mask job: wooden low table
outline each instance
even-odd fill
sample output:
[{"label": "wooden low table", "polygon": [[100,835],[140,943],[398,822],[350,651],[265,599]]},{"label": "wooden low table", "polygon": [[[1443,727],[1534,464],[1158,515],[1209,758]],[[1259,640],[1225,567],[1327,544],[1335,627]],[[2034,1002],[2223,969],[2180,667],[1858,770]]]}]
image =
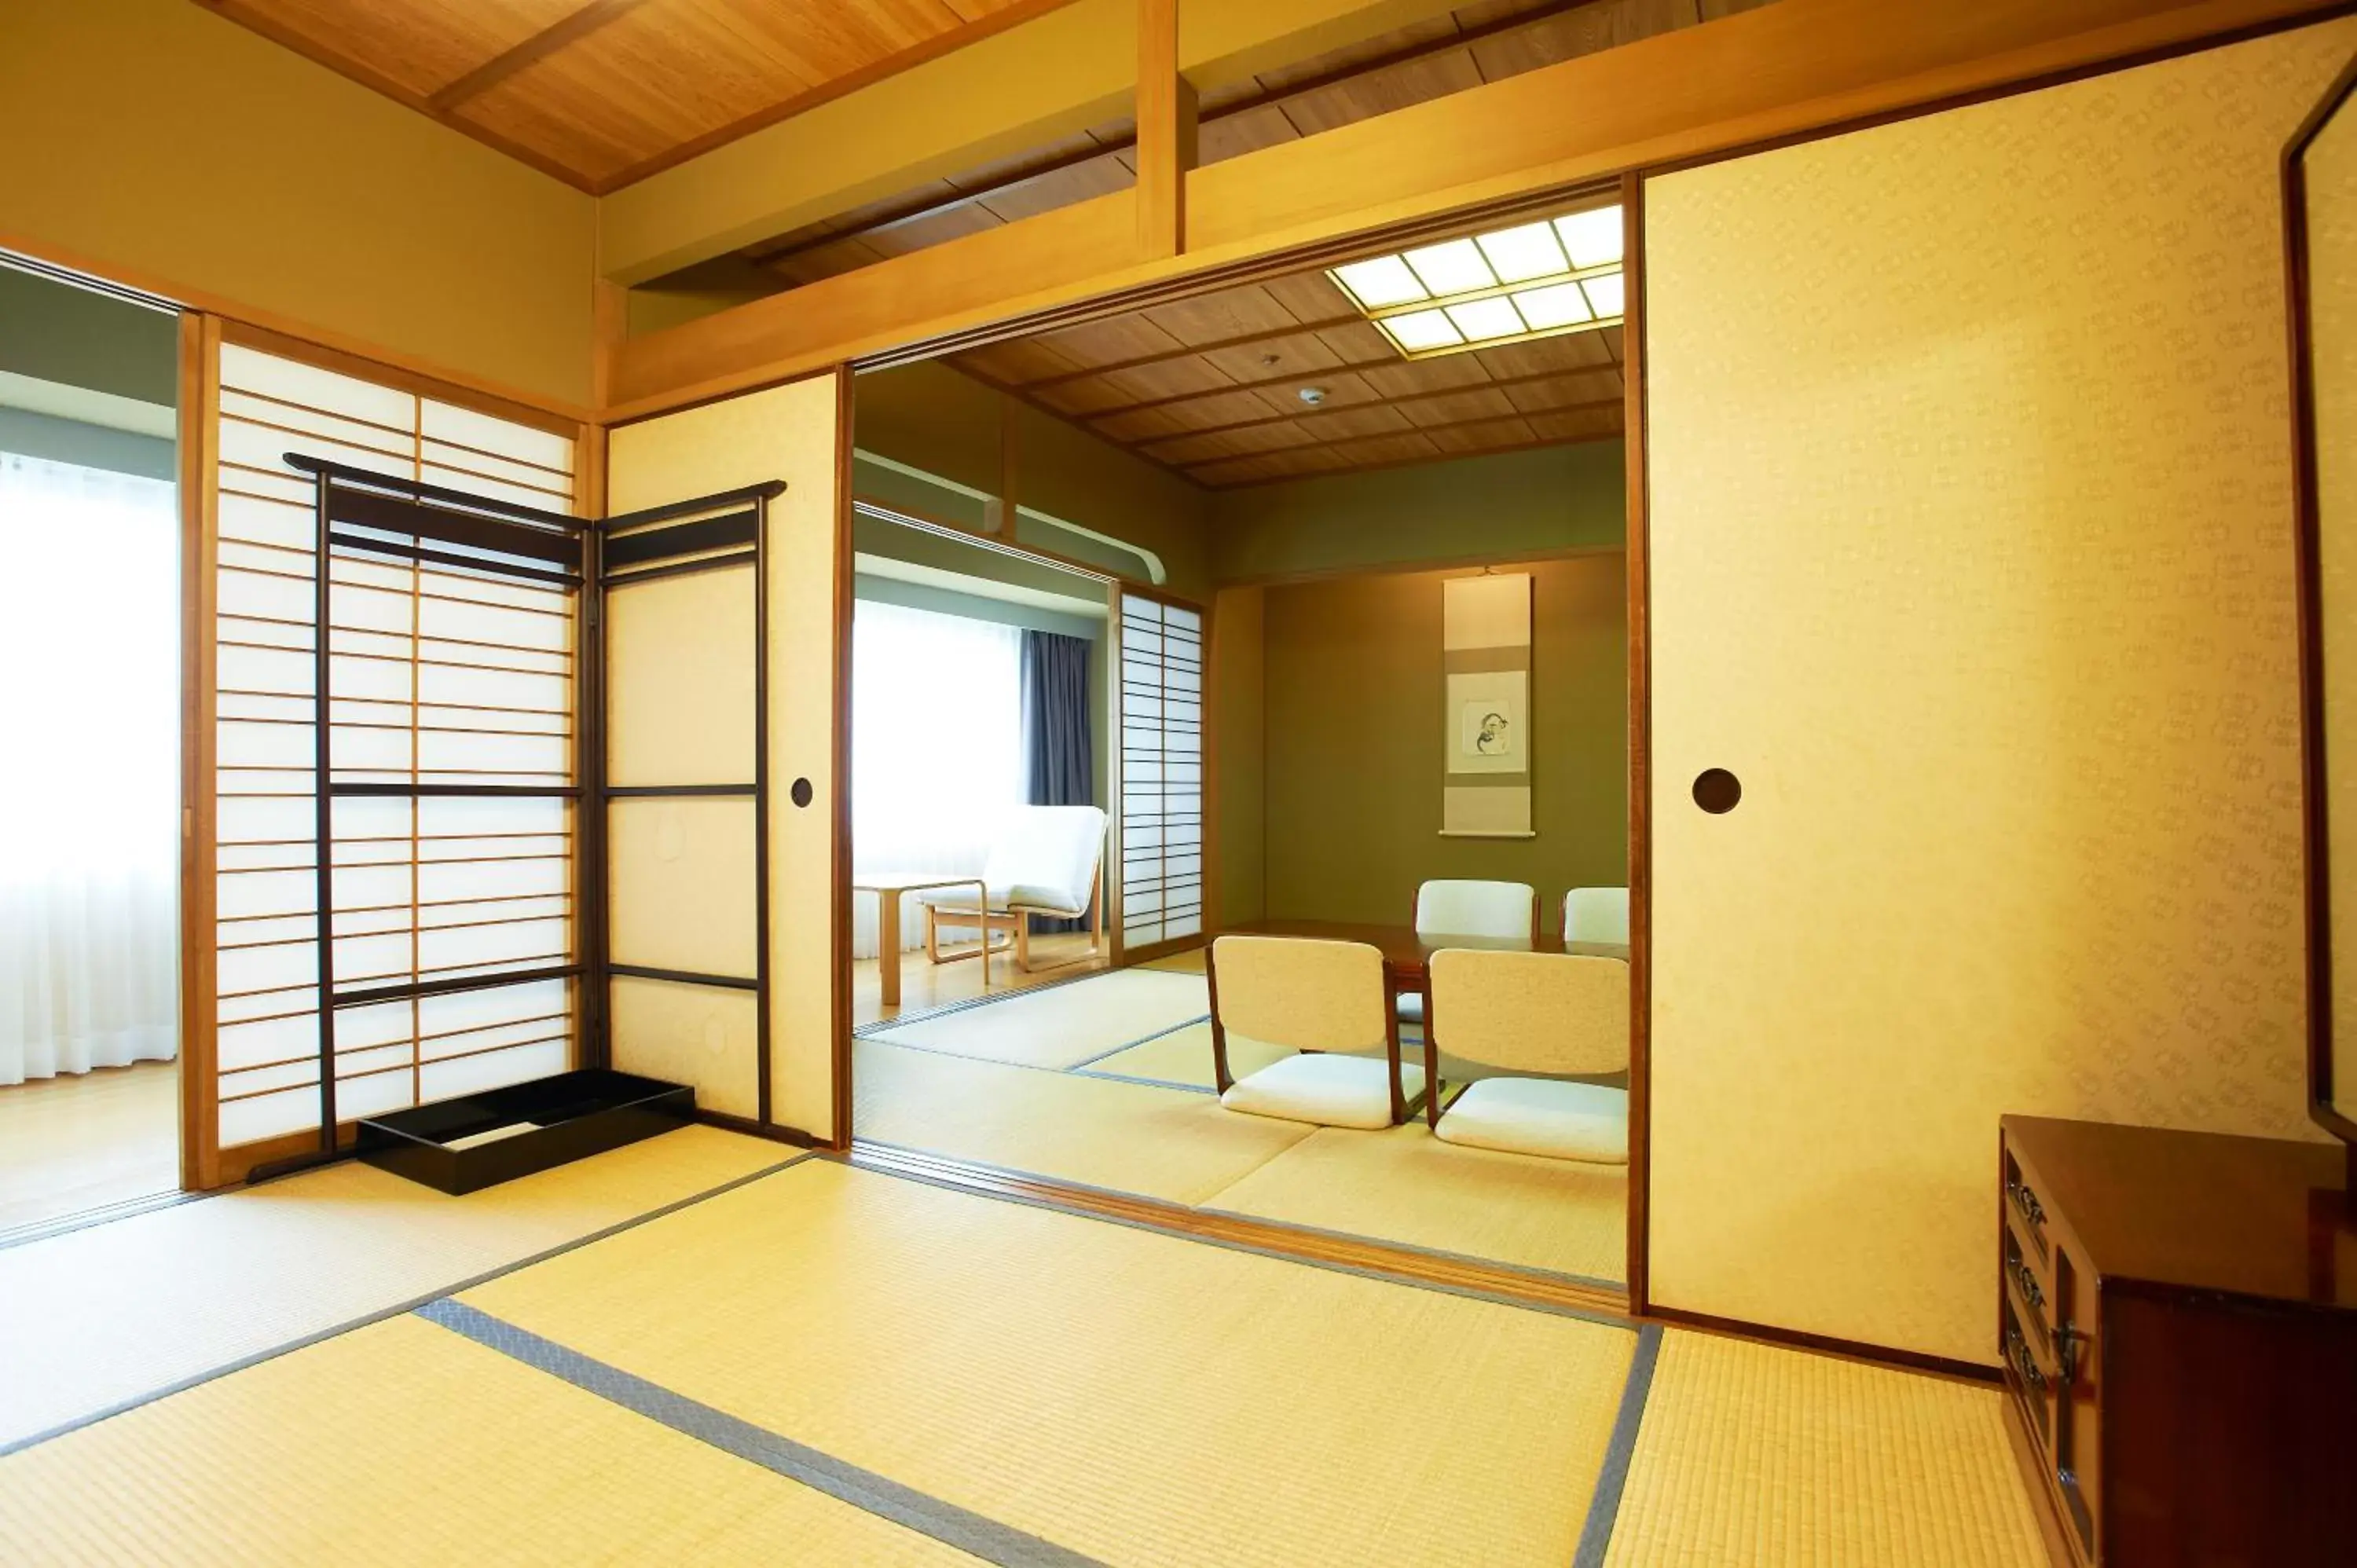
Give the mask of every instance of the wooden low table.
[{"label": "wooden low table", "polygon": [[1521,940],[1420,934],[1411,926],[1289,919],[1254,921],[1225,929],[1218,934],[1292,937],[1365,943],[1382,951],[1387,986],[1394,996],[1413,993],[1428,1000],[1428,962],[1432,952],[1449,948],[1539,951],[1629,959],[1630,950],[1627,944],[1583,942],[1566,944],[1558,937],[1542,937],[1534,948]]},{"label": "wooden low table", "polygon": [[[878,872],[855,874],[852,883],[854,890],[874,892],[878,899],[878,963],[881,1008],[897,1010],[901,999],[900,901],[905,893],[952,887],[974,886],[979,903],[987,905],[987,887],[981,877]],[[983,987],[987,990],[990,956],[986,931],[982,961]]]}]

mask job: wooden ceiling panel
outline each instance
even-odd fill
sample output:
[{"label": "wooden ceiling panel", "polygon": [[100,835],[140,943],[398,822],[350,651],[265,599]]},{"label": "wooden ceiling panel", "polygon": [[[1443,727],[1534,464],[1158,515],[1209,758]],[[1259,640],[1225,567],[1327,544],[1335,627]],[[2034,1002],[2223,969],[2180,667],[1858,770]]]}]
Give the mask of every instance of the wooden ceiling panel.
[{"label": "wooden ceiling panel", "polygon": [[1006,340],[968,351],[957,357],[957,362],[989,381],[1005,387],[1016,387],[1068,374],[1082,367],[1042,336]]},{"label": "wooden ceiling panel", "polygon": [[1470,45],[1473,55],[1486,80],[1494,81],[1694,24],[1697,19],[1695,0],[1608,0],[1602,4],[1589,5]]},{"label": "wooden ceiling panel", "polygon": [[1189,347],[1140,315],[1133,313],[1044,334],[1041,338],[1083,371],[1108,369],[1161,356],[1184,352]]},{"label": "wooden ceiling panel", "polygon": [[1112,154],[1103,154],[1068,166],[1049,171],[995,188],[978,200],[1001,220],[1010,222],[1102,196],[1133,188],[1135,184],[1135,171]]},{"label": "wooden ceiling panel", "polygon": [[1167,407],[1157,405],[1126,412],[1103,415],[1090,421],[1087,426],[1092,432],[1108,440],[1125,446],[1135,446],[1162,437],[1187,434],[1190,428]]},{"label": "wooden ceiling panel", "polygon": [[1004,220],[976,199],[957,201],[915,216],[860,231],[856,238],[883,257],[906,254],[955,239],[1003,226]]},{"label": "wooden ceiling panel", "polygon": [[1247,345],[1204,351],[1200,357],[1238,383],[1280,381],[1296,381],[1318,379],[1319,372],[1336,370],[1347,363],[1312,332],[1301,332],[1284,337],[1267,338]]},{"label": "wooden ceiling panel", "polygon": [[1312,135],[1482,85],[1482,78],[1469,49],[1459,48],[1441,55],[1411,60],[1286,100],[1282,107],[1288,120],[1303,136]]},{"label": "wooden ceiling panel", "polygon": [[1450,391],[1488,382],[1492,379],[1475,354],[1456,354],[1432,359],[1395,363],[1361,372],[1384,397],[1396,399]]},{"label": "wooden ceiling panel", "polygon": [[1611,347],[1601,331],[1586,331],[1480,349],[1464,357],[1478,360],[1495,379],[1505,380],[1606,367],[1614,363]]},{"label": "wooden ceiling panel", "polygon": [[1616,370],[1596,370],[1509,385],[1503,389],[1516,411],[1528,413],[1607,402],[1625,395],[1621,374]]},{"label": "wooden ceiling panel", "polygon": [[1617,407],[1604,409],[1560,412],[1528,415],[1526,421],[1542,440],[1567,443],[1609,438],[1622,434],[1623,413]]},{"label": "wooden ceiling panel", "polygon": [[1203,349],[1292,329],[1305,323],[1261,285],[1254,284],[1224,290],[1149,308],[1140,313],[1189,349]]},{"label": "wooden ceiling panel", "polygon": [[586,0],[402,0],[398,3],[361,4],[355,0],[200,0],[206,6],[282,42],[348,54],[408,91],[426,98],[580,10]]},{"label": "wooden ceiling panel", "polygon": [[1286,422],[1186,436],[1156,446],[1157,460],[1183,467],[1220,459],[1243,456],[1318,443],[1317,438],[1300,430],[1297,424]]},{"label": "wooden ceiling panel", "polygon": [[1204,120],[1199,128],[1198,163],[1209,165],[1298,139],[1300,134],[1278,105],[1264,104],[1216,118]]},{"label": "wooden ceiling panel", "polygon": [[1251,390],[1233,390],[1223,393],[1166,405],[1157,411],[1178,424],[1182,430],[1193,433],[1283,418],[1287,411],[1267,394]]},{"label": "wooden ceiling panel", "polygon": [[1280,93],[1384,63],[1401,55],[1458,37],[1460,29],[1454,14],[1443,14],[1313,56],[1294,63],[1256,73],[1256,80],[1263,91]]},{"label": "wooden ceiling panel", "polygon": [[1461,424],[1423,432],[1442,452],[1454,456],[1472,455],[1481,452],[1539,445],[1540,438],[1526,420],[1517,417]]},{"label": "wooden ceiling panel", "polygon": [[1389,404],[1379,404],[1320,413],[1297,418],[1295,423],[1301,430],[1324,442],[1405,432],[1413,426],[1404,412]]},{"label": "wooden ceiling panel", "polygon": [[1514,416],[1518,411],[1505,391],[1493,385],[1404,402],[1395,405],[1411,423],[1423,427],[1462,424],[1480,419]]},{"label": "wooden ceiling panel", "polygon": [[1067,0],[198,0],[223,16],[585,189],[601,193],[1071,1]]},{"label": "wooden ceiling panel", "polygon": [[1322,329],[1318,333],[1320,342],[1344,363],[1361,366],[1389,364],[1396,360],[1396,352],[1381,332],[1369,322],[1357,321],[1342,327]]},{"label": "wooden ceiling panel", "polygon": [[1342,320],[1356,317],[1357,309],[1322,269],[1275,279],[1260,285],[1299,321]]}]

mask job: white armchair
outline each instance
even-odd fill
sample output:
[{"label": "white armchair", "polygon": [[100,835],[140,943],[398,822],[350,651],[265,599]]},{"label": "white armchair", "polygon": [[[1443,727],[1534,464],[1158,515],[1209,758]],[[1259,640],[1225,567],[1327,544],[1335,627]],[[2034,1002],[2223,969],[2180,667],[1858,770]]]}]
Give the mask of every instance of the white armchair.
[{"label": "white armchair", "polygon": [[[980,905],[956,887],[925,897],[927,959],[936,964],[991,953],[993,931],[1008,930],[1017,968],[1030,972],[1029,928],[1031,915],[1060,918],[1091,918],[1089,958],[1101,952],[1104,940],[1103,854],[1107,819],[1104,811],[1093,806],[1028,806],[1016,809],[993,844],[981,876],[986,894]],[[979,928],[981,941],[970,951],[943,953],[939,941],[942,925]]]}]

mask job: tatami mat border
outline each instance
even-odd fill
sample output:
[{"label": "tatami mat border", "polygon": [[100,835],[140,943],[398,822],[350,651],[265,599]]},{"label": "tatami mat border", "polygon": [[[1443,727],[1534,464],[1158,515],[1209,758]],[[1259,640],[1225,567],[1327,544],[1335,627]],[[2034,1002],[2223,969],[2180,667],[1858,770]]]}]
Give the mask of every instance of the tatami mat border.
[{"label": "tatami mat border", "polygon": [[1109,966],[1066,977],[968,998],[918,1012],[900,1012],[890,1019],[876,1021],[855,1029],[854,1037],[865,1039],[902,1026],[932,1019],[1041,993],[1091,979],[1124,972],[1137,966]]},{"label": "tatami mat border", "polygon": [[1639,1337],[1608,1445],[1605,1460],[1598,1477],[1573,1563],[1573,1568],[1602,1568],[1617,1519],[1660,1351],[1663,1332],[1660,1324],[1647,1323],[1639,1326]]},{"label": "tatami mat border", "polygon": [[[1211,1015],[1208,1013],[1189,1018],[1127,1042],[1112,1047],[1062,1070],[1079,1072],[1106,1058],[1178,1032],[1210,1021]],[[1125,1076],[1098,1073],[1090,1076],[1118,1078]]]},{"label": "tatami mat border", "polygon": [[433,1301],[476,1287],[751,1184],[817,1156],[808,1151],[562,1244],[428,1292],[118,1402],[105,1408],[0,1445],[0,1459],[172,1395],[365,1326],[414,1311]]},{"label": "tatami mat border", "polygon": [[219,1196],[236,1187],[209,1191],[169,1191],[127,1200],[94,1209],[27,1223],[0,1234],[0,1251]]},{"label": "tatami mat border", "polygon": [[[862,1148],[939,1160],[923,1151],[860,1140],[849,1156],[828,1155],[866,1171],[971,1196],[1120,1226],[1192,1243],[1213,1246],[1395,1285],[1426,1290],[1635,1331],[1641,1326],[1625,1315],[1566,1303],[1543,1301],[1475,1286],[1429,1279],[1259,1245],[1243,1239],[1202,1233],[1175,1222],[1182,1214],[1203,1212],[1174,1206],[1174,1224],[1163,1224],[1058,1201],[1049,1197],[998,1190],[912,1169],[890,1161],[866,1162],[858,1158]],[[1413,1251],[1456,1262],[1455,1255],[1400,1247],[1394,1243],[1221,1212],[1216,1218],[1343,1240],[1387,1251]],[[1120,1199],[1130,1204],[1151,1202],[1129,1194],[972,1162],[960,1162],[973,1168],[1040,1185]],[[1587,1284],[1573,1276],[1517,1269],[1476,1259],[1464,1261],[1495,1272],[1532,1277],[1534,1283]]]},{"label": "tatami mat border", "polygon": [[414,1315],[670,1429],[1003,1568],[1103,1568],[1098,1560],[995,1520],[792,1440],[526,1330],[466,1304],[444,1296],[416,1308]]},{"label": "tatami mat border", "polygon": [[1196,1212],[1249,1222],[1313,1237],[1380,1246],[1384,1249],[1449,1262],[1470,1265],[1523,1277],[1541,1283],[1567,1283],[1603,1291],[1626,1292],[1626,1282],[1534,1267],[1391,1239],[1340,1230],[1205,1204],[1193,1206]]}]

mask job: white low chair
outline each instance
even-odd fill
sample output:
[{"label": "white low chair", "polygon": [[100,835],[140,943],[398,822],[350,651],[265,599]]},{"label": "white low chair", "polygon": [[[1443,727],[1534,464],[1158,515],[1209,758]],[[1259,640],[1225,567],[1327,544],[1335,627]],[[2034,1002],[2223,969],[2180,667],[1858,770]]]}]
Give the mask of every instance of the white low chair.
[{"label": "white low chair", "polygon": [[1630,913],[1629,890],[1625,887],[1590,887],[1567,890],[1564,903],[1564,937],[1566,944],[1582,942],[1626,945],[1630,942]]},{"label": "white low chair", "polygon": [[[1222,936],[1211,943],[1207,967],[1210,986],[1215,1079],[1223,1106],[1236,1112],[1341,1127],[1379,1129],[1405,1121],[1423,1089],[1424,1073],[1402,1065],[1396,1021],[1387,1007],[1383,958],[1378,949],[1362,943],[1292,938]],[[1238,1081],[1229,1070],[1230,1034],[1296,1051]],[[1351,1054],[1381,1047],[1383,1058]]]},{"label": "white low chair", "polygon": [[1547,1078],[1503,1076],[1474,1081],[1444,1113],[1439,1109],[1437,1050],[1511,1074],[1606,1075],[1628,1069],[1631,1012],[1629,964],[1619,958],[1451,949],[1436,952],[1429,962],[1432,1016],[1425,1047],[1426,1072],[1435,1084],[1426,1116],[1436,1137],[1454,1143],[1534,1155],[1625,1165],[1628,1159],[1628,1092],[1621,1088]]},{"label": "white low chair", "polygon": [[[1028,940],[1030,916],[1091,919],[1089,958],[1097,955],[1104,946],[1103,851],[1107,820],[1105,811],[1092,806],[1027,806],[1015,810],[992,845],[982,875],[986,898],[978,908],[970,890],[952,887],[922,896],[926,911],[925,944],[928,960],[936,964],[992,953],[992,932],[1008,930],[1017,968],[1031,972]],[[943,953],[939,944],[942,926],[979,927],[982,940],[970,951]],[[1074,959],[1044,968],[1085,961]]]},{"label": "white low chair", "polygon": [[[1466,937],[1536,946],[1539,928],[1539,902],[1536,888],[1525,884],[1491,881],[1442,879],[1427,881],[1419,886],[1415,912],[1415,928],[1420,937]],[[1424,997],[1406,992],[1397,998],[1398,1015],[1403,1022],[1421,1024],[1425,1016]]]}]

